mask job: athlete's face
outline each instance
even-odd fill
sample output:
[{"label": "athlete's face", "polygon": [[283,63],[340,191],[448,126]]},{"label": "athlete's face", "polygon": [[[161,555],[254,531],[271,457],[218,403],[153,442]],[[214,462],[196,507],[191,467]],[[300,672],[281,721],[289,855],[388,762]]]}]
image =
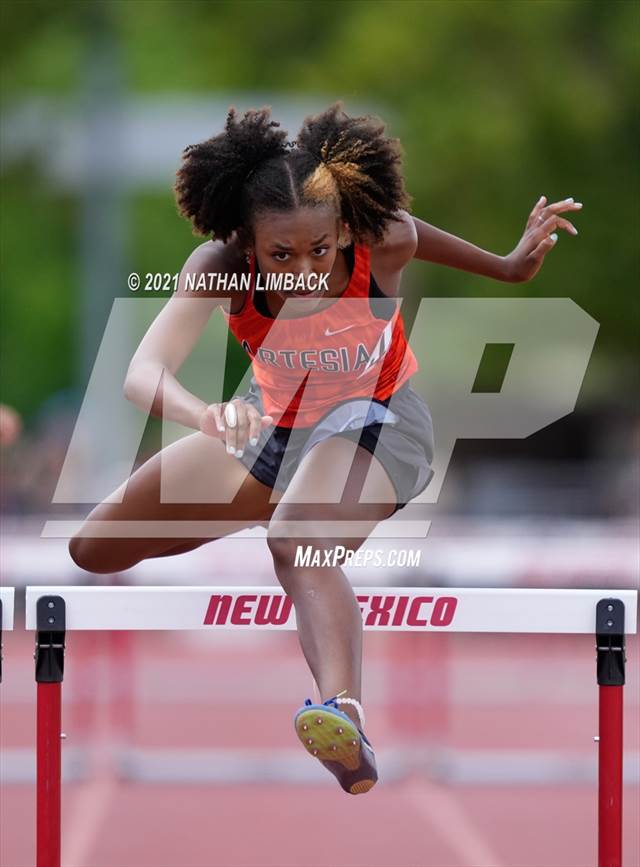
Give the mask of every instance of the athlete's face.
[{"label": "athlete's face", "polygon": [[[304,207],[288,212],[264,212],[257,217],[254,223],[254,244],[257,261],[262,274],[275,273],[291,273],[297,277],[302,275],[306,278],[313,274],[330,274],[337,256],[340,221],[332,207],[324,206]],[[323,294],[302,291],[286,293],[302,295]]]}]

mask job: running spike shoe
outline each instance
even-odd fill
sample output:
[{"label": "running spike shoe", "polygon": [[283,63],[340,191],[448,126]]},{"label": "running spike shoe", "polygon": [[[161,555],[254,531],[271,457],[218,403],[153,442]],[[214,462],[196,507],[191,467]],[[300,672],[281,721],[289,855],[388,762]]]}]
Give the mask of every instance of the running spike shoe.
[{"label": "running spike shoe", "polygon": [[377,781],[378,777],[374,750],[363,732],[351,719],[348,715],[338,710],[337,696],[320,704],[315,704],[309,699],[305,699],[305,705],[295,714],[294,723],[297,736],[307,751],[318,759],[338,780],[343,790],[350,794],[356,795],[369,791]]}]

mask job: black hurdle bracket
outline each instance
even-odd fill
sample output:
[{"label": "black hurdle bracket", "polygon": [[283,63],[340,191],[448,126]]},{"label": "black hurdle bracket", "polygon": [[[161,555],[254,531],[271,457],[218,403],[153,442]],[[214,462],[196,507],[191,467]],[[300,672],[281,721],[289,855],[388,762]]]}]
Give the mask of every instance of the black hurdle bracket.
[{"label": "black hurdle bracket", "polygon": [[35,678],[37,683],[58,683],[63,681],[65,640],[66,632],[66,608],[64,599],[60,596],[41,596],[37,601],[36,609],[37,617],[36,648],[34,656],[35,660]]},{"label": "black hurdle bracket", "polygon": [[596,638],[597,660],[597,681],[599,685],[610,686],[621,686],[625,684],[625,665],[626,661],[624,623],[625,607],[622,600],[613,598],[599,600],[596,607]]}]

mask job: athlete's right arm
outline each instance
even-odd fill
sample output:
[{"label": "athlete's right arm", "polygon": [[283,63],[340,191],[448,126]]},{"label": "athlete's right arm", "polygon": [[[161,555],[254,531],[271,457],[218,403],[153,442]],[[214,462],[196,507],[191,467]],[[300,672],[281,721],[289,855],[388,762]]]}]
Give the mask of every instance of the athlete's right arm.
[{"label": "athlete's right arm", "polygon": [[124,384],[124,396],[145,412],[176,421],[195,430],[200,430],[200,420],[208,405],[181,385],[175,375],[192,350],[215,308],[234,294],[216,288],[216,279],[210,280],[214,288],[203,291],[191,291],[189,286],[196,286],[200,275],[231,273],[239,267],[242,259],[236,243],[232,241],[226,245],[219,241],[208,241],[194,250],[187,259],[181,271],[176,291],[151,324],[131,360]]}]

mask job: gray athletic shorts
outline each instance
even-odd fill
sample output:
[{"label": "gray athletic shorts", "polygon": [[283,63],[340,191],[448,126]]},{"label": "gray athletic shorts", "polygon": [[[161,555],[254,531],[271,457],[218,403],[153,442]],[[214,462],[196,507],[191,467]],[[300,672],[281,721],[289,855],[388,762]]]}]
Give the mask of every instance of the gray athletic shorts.
[{"label": "gray athletic shorts", "polygon": [[[292,428],[277,426],[263,429],[255,447],[247,441],[240,460],[253,476],[264,484],[281,491],[286,489],[302,459],[314,445],[330,437],[341,436],[356,442],[375,455],[385,468],[396,490],[397,501],[394,512],[403,507],[425,489],[433,475],[432,464],[434,453],[433,425],[426,401],[411,387],[409,379],[387,401],[365,398],[350,399],[335,405],[313,426]],[[260,387],[252,376],[250,391],[242,398],[257,407],[261,414],[265,414]]]}]

